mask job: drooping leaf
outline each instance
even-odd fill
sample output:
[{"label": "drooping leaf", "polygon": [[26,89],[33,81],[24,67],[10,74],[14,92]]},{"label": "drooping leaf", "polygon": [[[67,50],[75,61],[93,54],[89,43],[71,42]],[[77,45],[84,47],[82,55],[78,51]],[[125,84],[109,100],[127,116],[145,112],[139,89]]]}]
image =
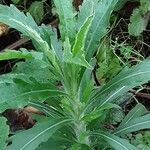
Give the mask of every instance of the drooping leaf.
[{"label": "drooping leaf", "polygon": [[6,49],[5,51],[0,53],[0,61],[4,60],[17,59],[30,59],[34,58],[34,54],[33,56],[34,52],[33,51],[33,55],[32,52],[28,52],[27,50],[23,49],[21,49],[21,51],[12,50],[8,50]]},{"label": "drooping leaf", "polygon": [[7,120],[5,118],[1,117],[0,118],[0,126],[1,124],[0,129],[0,149],[2,150],[6,150],[7,143],[6,142],[8,138],[9,132],[9,128],[7,124],[6,123]]},{"label": "drooping leaf", "polygon": [[10,108],[19,108],[25,106],[26,104],[27,106],[29,101],[37,101],[42,102],[49,98],[49,97],[54,96],[62,95],[66,94],[62,91],[58,89],[53,85],[49,83],[50,84],[44,83],[40,83],[33,81],[32,83],[28,83],[23,81],[19,79],[13,79],[13,83],[4,83],[0,84],[1,88],[0,89],[0,96],[1,94],[0,101],[0,112],[2,112],[7,109]]},{"label": "drooping leaf", "polygon": [[30,6],[28,11],[32,16],[38,24],[42,21],[44,14],[44,8],[43,1],[39,2],[41,1],[34,1]]},{"label": "drooping leaf", "polygon": [[[20,74],[24,75],[24,78],[21,78],[21,79],[26,81],[27,83],[27,80],[24,79],[28,79],[28,81],[34,79],[35,80],[38,82],[45,83],[56,83],[57,78],[58,79],[53,73],[51,70],[51,68],[48,63],[42,60],[34,59],[35,60],[31,60],[23,62],[18,62],[14,67],[11,73],[7,75],[7,74],[6,74],[2,76],[8,75],[7,76],[11,75],[10,76],[16,75],[16,77],[17,79],[17,76],[22,75]],[[15,79],[15,76],[14,77]]]},{"label": "drooping leaf", "polygon": [[66,37],[68,37],[71,43],[71,45],[74,41],[75,36],[76,32],[75,23],[75,16],[72,3],[74,1],[70,0],[64,0],[62,1],[58,0],[54,0],[54,3],[57,10],[58,16],[59,14],[60,23],[59,28],[61,33],[61,37],[62,41],[65,41]]},{"label": "drooping leaf", "polygon": [[88,61],[92,58],[94,53],[95,53],[99,46],[99,43],[102,38],[106,34],[107,30],[107,28],[109,25],[109,20],[111,13],[112,12],[114,7],[118,0],[102,0],[97,3],[94,10],[95,10],[95,15],[92,23],[87,36],[85,45],[86,55],[87,53],[86,57]]},{"label": "drooping leaf", "polygon": [[7,6],[3,5],[0,5],[0,22],[2,22],[19,31],[25,36],[30,37],[28,38],[32,39],[34,45],[36,49],[36,50],[44,52],[44,53],[52,63],[56,65],[55,58],[55,52],[51,50],[48,44],[45,40],[42,39],[41,34],[43,33],[41,33],[39,28],[35,22],[32,17],[28,12],[26,16],[23,12],[22,12],[17,9],[14,5]]},{"label": "drooping leaf", "polygon": [[150,129],[150,114],[149,114],[133,119],[127,123],[122,125],[123,126],[118,127],[114,132],[114,134],[119,135],[120,135],[136,131],[144,129]]},{"label": "drooping leaf", "polygon": [[37,101],[33,102],[29,102],[29,105],[37,109],[42,112],[48,116],[53,117],[53,118],[57,117],[57,118],[62,116],[62,113],[56,108],[50,105],[44,104],[40,102],[35,102]]},{"label": "drooping leaf", "polygon": [[46,142],[40,144],[42,145],[38,145],[40,146],[35,150],[49,150],[51,148],[53,150],[64,150],[65,147],[63,146],[65,145],[64,142],[65,141],[58,141],[52,138],[51,138]]},{"label": "drooping leaf", "polygon": [[127,140],[123,139],[120,138],[112,134],[107,133],[103,132],[95,132],[90,135],[95,136],[96,136],[103,139],[111,145],[111,147],[115,149],[116,150],[138,150],[135,146],[131,145]]},{"label": "drooping leaf", "polygon": [[46,142],[55,132],[63,126],[70,122],[72,120],[68,119],[54,119],[48,118],[44,121],[42,121],[38,123],[33,127],[32,128],[25,131],[23,131],[17,134],[12,137],[12,143],[9,147],[8,145],[8,150],[16,149],[21,150],[35,150],[42,142]]}]

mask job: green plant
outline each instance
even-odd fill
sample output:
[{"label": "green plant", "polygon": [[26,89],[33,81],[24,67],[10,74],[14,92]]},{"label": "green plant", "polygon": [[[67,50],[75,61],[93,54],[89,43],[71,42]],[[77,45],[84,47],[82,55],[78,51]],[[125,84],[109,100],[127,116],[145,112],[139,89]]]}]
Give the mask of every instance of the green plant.
[{"label": "green plant", "polygon": [[44,3],[46,3],[46,2],[45,0],[41,1],[35,1],[37,0],[32,1],[28,0],[27,1],[21,0],[11,0],[13,4],[14,4],[19,8],[25,12],[29,12],[32,16],[36,22],[36,23],[40,24],[38,23],[41,23],[42,19],[43,19],[45,14],[44,9]]},{"label": "green plant", "polygon": [[132,16],[130,18],[130,24],[128,26],[128,30],[129,34],[135,36],[139,36],[146,28],[147,27],[150,16],[150,1],[148,0],[139,0],[140,4],[139,8],[134,9]]},{"label": "green plant", "polygon": [[139,133],[134,135],[132,135],[131,140],[131,142],[135,145],[141,150],[149,150],[150,148],[150,131],[143,131],[143,133]]},{"label": "green plant", "polygon": [[[8,134],[8,130],[5,119],[1,118],[3,125],[0,130],[6,130],[5,134],[1,134],[0,142],[2,149],[13,150],[45,150],[48,148],[55,150],[67,149],[75,150],[105,149],[109,149],[113,148],[117,150],[136,150],[137,148],[121,137],[125,134],[143,129],[150,128],[150,114],[145,115],[146,111],[144,105],[138,104],[129,113],[115,130],[105,128],[105,120],[107,120],[108,114],[111,109],[120,107],[115,102],[117,99],[134,87],[146,82],[150,79],[150,60],[148,59],[137,65],[130,68],[126,68],[105,85],[101,87],[95,87],[92,75],[92,70],[95,64],[94,54],[98,49],[101,39],[106,35],[109,24],[109,19],[112,11],[117,2],[116,0],[105,0],[101,1],[95,0],[85,0],[80,8],[79,12],[76,13],[72,5],[72,0],[53,0],[60,20],[59,28],[62,39],[57,39],[57,32],[49,26],[38,26],[28,12],[26,16],[12,5],[9,7],[0,4],[0,21],[21,32],[25,37],[30,38],[37,52],[23,49],[19,51],[6,51],[0,54],[0,60],[23,58],[25,60],[16,64],[11,73],[5,74],[0,76],[0,111],[2,112],[9,108],[21,108],[27,105],[35,107],[44,112],[47,116],[37,118],[37,123],[33,128],[17,133],[9,137],[7,141],[11,141],[6,148],[6,137]],[[58,85],[58,81],[62,83]]]}]

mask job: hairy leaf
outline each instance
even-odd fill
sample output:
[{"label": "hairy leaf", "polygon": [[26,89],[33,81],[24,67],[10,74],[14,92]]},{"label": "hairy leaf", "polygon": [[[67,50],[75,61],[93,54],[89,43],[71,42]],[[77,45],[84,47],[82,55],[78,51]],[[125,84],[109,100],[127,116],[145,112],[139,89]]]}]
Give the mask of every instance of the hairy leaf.
[{"label": "hairy leaf", "polygon": [[45,142],[59,129],[63,126],[70,122],[72,120],[68,119],[62,119],[56,120],[49,118],[45,119],[47,120],[38,123],[32,128],[25,131],[19,133],[13,136],[12,141],[12,143],[9,147],[8,145],[8,150],[16,149],[17,150],[34,150],[41,144],[39,143]]},{"label": "hairy leaf", "polygon": [[0,96],[1,94],[0,101],[0,110],[1,112],[9,108],[13,108],[22,107],[28,104],[29,101],[38,101],[42,102],[44,101],[50,97],[55,96],[62,95],[66,94],[64,92],[59,90],[60,89],[55,88],[55,86],[51,84],[34,82],[30,83],[25,82],[19,79],[13,79],[14,82],[12,83],[4,83],[0,84],[1,88],[0,89]]},{"label": "hairy leaf", "polygon": [[71,51],[71,46],[69,40],[70,39],[66,39],[66,41],[64,43],[64,62],[69,63],[70,63],[86,67],[86,68],[90,68],[91,69],[92,68],[89,63],[85,60],[85,58],[84,54],[80,55],[74,57]]},{"label": "hairy leaf", "polygon": [[55,58],[55,52],[51,50],[48,44],[45,40],[42,39],[41,34],[43,33],[41,33],[39,28],[35,22],[32,17],[28,12],[26,16],[23,12],[22,12],[17,9],[14,5],[10,5],[10,7],[2,5],[0,5],[0,22],[2,22],[10,26],[11,27],[16,29],[22,33],[26,36],[32,39],[34,45],[38,51],[42,51],[54,65],[54,66],[56,65]]}]

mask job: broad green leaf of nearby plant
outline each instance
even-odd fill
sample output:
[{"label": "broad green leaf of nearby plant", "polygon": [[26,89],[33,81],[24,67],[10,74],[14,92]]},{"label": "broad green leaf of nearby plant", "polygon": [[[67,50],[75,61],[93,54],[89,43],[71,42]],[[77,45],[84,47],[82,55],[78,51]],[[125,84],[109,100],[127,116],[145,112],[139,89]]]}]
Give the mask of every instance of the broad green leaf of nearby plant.
[{"label": "broad green leaf of nearby plant", "polygon": [[18,4],[24,0],[11,0],[14,4]]},{"label": "broad green leaf of nearby plant", "polygon": [[116,150],[138,150],[137,148],[130,144],[127,140],[123,139],[120,138],[112,134],[111,134],[104,132],[95,132],[90,135],[95,136],[96,136],[103,139],[107,142],[109,143],[107,144],[109,144]]},{"label": "broad green leaf of nearby plant", "polygon": [[99,48],[99,50],[96,56],[99,67],[96,71],[96,76],[98,80],[101,85],[105,84],[106,82],[110,80],[117,74],[118,74],[118,72],[124,67],[122,66],[121,65],[120,61],[117,57],[113,51],[113,49],[110,45],[108,40],[107,38],[103,40]]},{"label": "broad green leaf of nearby plant", "polygon": [[68,119],[62,119],[56,120],[49,118],[46,119],[46,120],[39,122],[32,128],[22,132],[18,133],[12,137],[13,141],[13,143],[6,149],[10,150],[14,149],[23,150],[34,150],[41,144],[39,143],[45,142],[59,129],[63,126],[70,122],[72,120]]},{"label": "broad green leaf of nearby plant", "polygon": [[130,22],[131,22],[128,27],[128,31],[130,35],[137,36],[138,36],[146,29],[148,21],[147,18],[143,18],[141,14],[140,15],[140,10],[139,9],[135,9],[133,12],[132,16],[130,18]]},{"label": "broad green leaf of nearby plant", "polygon": [[2,150],[6,150],[7,144],[6,142],[8,138],[9,132],[9,128],[7,124],[6,123],[7,120],[5,118],[1,117],[0,118],[0,126],[1,124],[0,129],[0,149]]},{"label": "broad green leaf of nearby plant", "polygon": [[42,21],[44,14],[44,8],[42,0],[41,2],[39,1],[34,1],[30,6],[29,10],[28,11],[32,16],[38,24]]},{"label": "broad green leaf of nearby plant", "polygon": [[136,118],[131,120],[131,121],[125,124],[124,124],[116,129],[114,132],[114,134],[119,135],[121,135],[132,132],[144,129],[150,129],[150,114],[149,114],[139,117]]}]

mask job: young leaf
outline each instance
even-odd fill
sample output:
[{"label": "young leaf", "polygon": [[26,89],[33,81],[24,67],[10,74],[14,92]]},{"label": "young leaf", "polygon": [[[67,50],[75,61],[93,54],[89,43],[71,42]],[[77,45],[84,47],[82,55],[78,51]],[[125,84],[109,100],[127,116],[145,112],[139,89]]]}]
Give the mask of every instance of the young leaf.
[{"label": "young leaf", "polygon": [[132,132],[144,129],[150,129],[150,114],[146,114],[148,115],[144,115],[144,116],[133,119],[129,122],[125,124],[124,124],[116,129],[114,132],[114,134],[119,135],[121,135]]},{"label": "young leaf", "polygon": [[128,123],[134,119],[139,117],[147,113],[148,112],[144,105],[143,105],[140,103],[139,103],[128,113],[120,124],[118,128],[119,128],[124,125]]},{"label": "young leaf", "polygon": [[79,31],[76,36],[75,42],[73,46],[72,51],[74,58],[77,54],[80,55],[78,54],[82,55],[84,48],[84,47],[86,36],[90,26],[93,19],[93,16],[89,16],[85,21],[79,30]]},{"label": "young leaf", "polygon": [[79,30],[86,20],[87,18],[87,16],[91,16],[94,12],[94,2],[90,0],[84,0],[81,6],[79,6],[79,9],[77,21],[77,29]]},{"label": "young leaf", "polygon": [[8,139],[9,132],[9,128],[7,124],[6,123],[7,120],[5,118],[1,117],[0,118],[0,125],[1,123],[0,130],[0,149],[2,150],[6,150],[6,146],[7,146],[6,140]]},{"label": "young leaf", "polygon": [[85,46],[86,54],[87,54],[86,57],[88,61],[93,57],[93,55],[98,48],[99,44],[99,42],[104,35],[106,34],[108,25],[109,25],[109,19],[112,11],[118,0],[102,0],[97,3],[95,7],[95,15],[91,26],[88,33],[86,40]]},{"label": "young leaf", "polygon": [[32,128],[25,131],[23,131],[17,134],[12,137],[12,144],[9,146],[8,146],[7,150],[35,150],[42,142],[46,142],[55,132],[63,126],[70,122],[72,120],[68,119],[58,119],[60,120],[48,118],[44,121],[42,121],[38,123],[33,127]]},{"label": "young leaf", "polygon": [[75,16],[72,3],[72,0],[54,0],[54,3],[56,7],[58,15],[59,15],[60,23],[59,28],[61,33],[61,37],[62,41],[65,41],[66,37],[68,37],[72,45],[73,41],[74,43],[74,38],[76,33],[75,22]]},{"label": "young leaf", "polygon": [[103,132],[95,132],[90,135],[94,136],[99,137],[103,139],[107,142],[116,150],[139,150],[137,148],[130,144],[127,140],[123,139],[120,138],[112,134],[107,133]]},{"label": "young leaf", "polygon": [[85,60],[85,58],[84,54],[80,55],[78,53],[78,55],[74,57],[71,51],[71,45],[69,40],[68,37],[64,43],[64,55],[63,59],[64,57],[64,62],[69,63],[75,64],[78,65],[83,66],[90,69],[92,68],[90,64]]}]

